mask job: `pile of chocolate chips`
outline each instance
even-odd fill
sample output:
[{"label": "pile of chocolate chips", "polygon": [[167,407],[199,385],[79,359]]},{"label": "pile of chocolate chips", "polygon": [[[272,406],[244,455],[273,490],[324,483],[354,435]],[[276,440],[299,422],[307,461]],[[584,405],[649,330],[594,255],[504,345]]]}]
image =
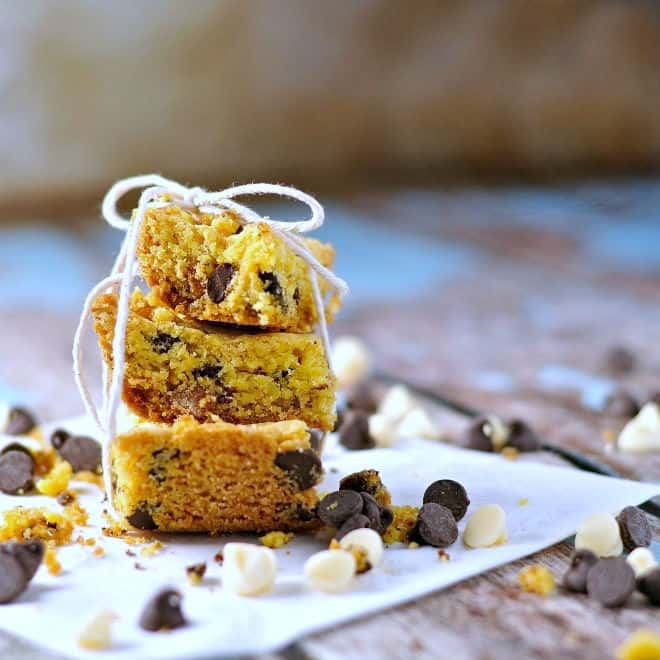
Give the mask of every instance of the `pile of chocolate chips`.
[{"label": "pile of chocolate chips", "polygon": [[11,602],[26,590],[40,565],[44,555],[45,548],[43,542],[35,540],[23,543],[11,542],[0,544],[0,604]]},{"label": "pile of chocolate chips", "polygon": [[344,409],[337,410],[337,422],[334,430],[339,432],[339,441],[346,448],[352,450],[372,449],[376,444],[369,432],[369,416],[375,413],[378,407],[378,400],[369,382],[362,382],[353,388],[348,395]]},{"label": "pile of chocolate chips", "polygon": [[[568,590],[579,593],[585,593],[606,607],[622,607],[636,589],[645,596],[654,605],[660,605],[660,566],[653,568],[636,578],[634,570],[624,557],[600,558],[590,550],[580,549],[573,554],[570,565],[562,580],[563,586]],[[652,532],[644,513],[636,507],[625,507],[617,518],[625,550],[630,551],[638,547],[648,547],[652,539]]]}]

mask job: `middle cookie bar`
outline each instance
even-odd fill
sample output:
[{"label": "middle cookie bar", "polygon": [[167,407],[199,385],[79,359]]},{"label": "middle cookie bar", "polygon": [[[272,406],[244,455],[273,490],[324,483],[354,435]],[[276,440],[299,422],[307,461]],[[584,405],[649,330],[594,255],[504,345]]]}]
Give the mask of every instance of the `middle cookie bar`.
[{"label": "middle cookie bar", "polygon": [[[184,321],[168,308],[161,307],[137,289],[131,297],[126,337],[125,367],[123,398],[128,407],[140,417],[157,422],[171,423],[186,414],[203,423],[220,420],[237,424],[246,424],[301,419],[311,428],[330,430],[334,427],[335,380],[330,370],[321,340],[314,335],[257,331]],[[117,294],[102,294],[93,305],[94,324],[106,363],[112,367],[112,350],[117,304]]]}]

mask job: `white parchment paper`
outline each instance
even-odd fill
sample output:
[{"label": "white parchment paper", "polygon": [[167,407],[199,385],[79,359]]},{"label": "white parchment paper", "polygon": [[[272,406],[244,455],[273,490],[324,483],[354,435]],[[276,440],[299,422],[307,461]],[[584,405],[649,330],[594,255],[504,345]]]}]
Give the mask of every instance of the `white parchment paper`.
[{"label": "white parchment paper", "polygon": [[[266,596],[251,598],[233,596],[222,589],[222,567],[212,559],[229,537],[159,535],[166,547],[153,557],[141,557],[139,547],[100,536],[102,498],[96,486],[79,484],[80,500],[90,513],[90,527],[80,529],[84,536],[99,537],[106,554],[100,558],[93,555],[92,548],[75,545],[58,550],[63,572],[53,577],[42,566],[27,591],[12,604],[0,606],[0,627],[31,642],[73,658],[199,658],[262,652],[276,649],[307,634],[426,594],[542,549],[574,533],[577,525],[587,516],[598,511],[618,512],[625,505],[637,504],[660,493],[660,486],[607,478],[527,461],[510,462],[498,456],[463,450],[421,440],[408,441],[392,449],[345,452],[331,439],[325,455],[326,476],[321,491],[335,490],[341,476],[367,467],[378,469],[396,504],[418,504],[427,485],[438,478],[452,478],[464,484],[472,501],[468,514],[483,503],[499,503],[507,512],[508,544],[491,549],[467,550],[459,540],[449,550],[451,561],[440,562],[435,548],[409,549],[394,545],[386,550],[383,565],[356,579],[354,587],[346,594],[330,595],[312,591],[303,583],[302,566],[307,557],[325,546],[315,537],[297,536],[292,543],[276,551],[279,567],[275,590]],[[135,624],[146,600],[160,588],[170,585],[182,590],[189,626],[169,633],[146,633]],[[76,643],[82,628],[97,614],[107,609],[119,616],[113,627],[113,647],[100,653],[82,651]],[[52,498],[36,497],[22,498],[0,495],[0,510],[18,505],[59,507]],[[184,567],[202,561],[209,563],[206,577],[200,586],[188,585]],[[62,425],[77,432],[90,432],[89,424],[83,420],[68,421]],[[258,542],[255,536],[230,538]],[[520,506],[521,497],[529,499],[527,506]],[[126,556],[129,548],[138,556]],[[134,568],[137,561],[144,570]]]}]

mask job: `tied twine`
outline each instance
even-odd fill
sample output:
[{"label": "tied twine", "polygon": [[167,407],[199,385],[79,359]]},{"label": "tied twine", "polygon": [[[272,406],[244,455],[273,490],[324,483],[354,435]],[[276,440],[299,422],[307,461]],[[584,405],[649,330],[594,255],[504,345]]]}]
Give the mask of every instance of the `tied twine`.
[{"label": "tied twine", "polygon": [[[117,430],[117,412],[120,401],[125,368],[125,350],[130,298],[137,274],[136,249],[141,226],[148,209],[172,206],[195,208],[204,213],[218,215],[228,210],[234,213],[241,224],[264,223],[284,241],[290,249],[307,263],[318,320],[318,330],[330,369],[332,369],[329,339],[324,304],[318,281],[319,274],[341,297],[349,292],[347,284],[319,262],[307,247],[300,235],[317,229],[324,223],[324,209],[315,198],[292,187],[272,184],[249,184],[227,188],[218,192],[209,192],[199,187],[188,187],[155,174],[149,174],[120,180],[111,187],[103,200],[102,213],[108,224],[126,233],[110,275],[98,283],[87,296],[74,338],[73,351],[74,377],[88,414],[93,418],[102,434],[102,463],[105,491],[110,511],[116,515],[112,500],[112,488],[110,470],[110,447]],[[113,362],[112,375],[103,361],[103,398],[100,412],[95,404],[83,370],[83,337],[89,325],[94,300],[104,291],[114,290],[119,286],[119,295],[112,347]],[[302,202],[312,211],[308,220],[286,222],[264,218],[248,207],[233,201],[237,197],[263,194],[280,196]],[[133,220],[128,220],[119,213],[117,203],[127,192],[143,188]]]}]

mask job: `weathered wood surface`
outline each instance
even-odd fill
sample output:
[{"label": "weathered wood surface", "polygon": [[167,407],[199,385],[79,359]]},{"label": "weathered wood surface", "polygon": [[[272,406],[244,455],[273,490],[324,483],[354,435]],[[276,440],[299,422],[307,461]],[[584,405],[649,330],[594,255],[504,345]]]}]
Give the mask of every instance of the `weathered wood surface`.
[{"label": "weathered wood surface", "polygon": [[[660,184],[634,183],[548,190],[478,190],[435,193],[374,193],[355,196],[329,211],[328,235],[337,216],[336,238],[347,277],[353,280],[357,298],[337,324],[336,333],[357,333],[369,343],[379,366],[502,416],[519,415],[530,421],[548,440],[595,455],[631,478],[660,482],[660,455],[638,457],[618,454],[603,439],[621,425],[589,405],[611,383],[624,384],[642,397],[659,386],[660,345],[658,341],[660,286]],[[660,628],[658,612],[637,601],[622,610],[608,611],[582,597],[559,593],[546,599],[523,593],[516,586],[517,571],[526,563],[542,561],[560,576],[571,548],[564,542],[541,553],[412,603],[305,639],[274,657],[357,658],[574,658],[582,660],[611,657],[619,642],[640,626]],[[70,340],[75,322],[76,294],[60,306],[47,303],[53,287],[64,285],[40,265],[43,305],[38,295],[22,306],[0,290],[0,392],[20,392],[47,418],[77,413],[81,408],[70,375]],[[91,230],[75,246],[87,255],[86,286],[110,264],[112,249]],[[615,345],[625,345],[637,355],[637,367],[624,377],[610,374],[603,363],[606,352]],[[36,657],[27,646],[0,638],[0,656],[14,660]],[[441,415],[449,436],[455,436],[465,422]],[[387,252],[383,261],[379,254],[370,237],[382,235]],[[58,263],[56,253],[45,257],[51,269]],[[538,454],[525,460],[559,460]],[[654,521],[656,538],[660,538],[660,525]],[[405,245],[403,238],[421,239]]]}]

